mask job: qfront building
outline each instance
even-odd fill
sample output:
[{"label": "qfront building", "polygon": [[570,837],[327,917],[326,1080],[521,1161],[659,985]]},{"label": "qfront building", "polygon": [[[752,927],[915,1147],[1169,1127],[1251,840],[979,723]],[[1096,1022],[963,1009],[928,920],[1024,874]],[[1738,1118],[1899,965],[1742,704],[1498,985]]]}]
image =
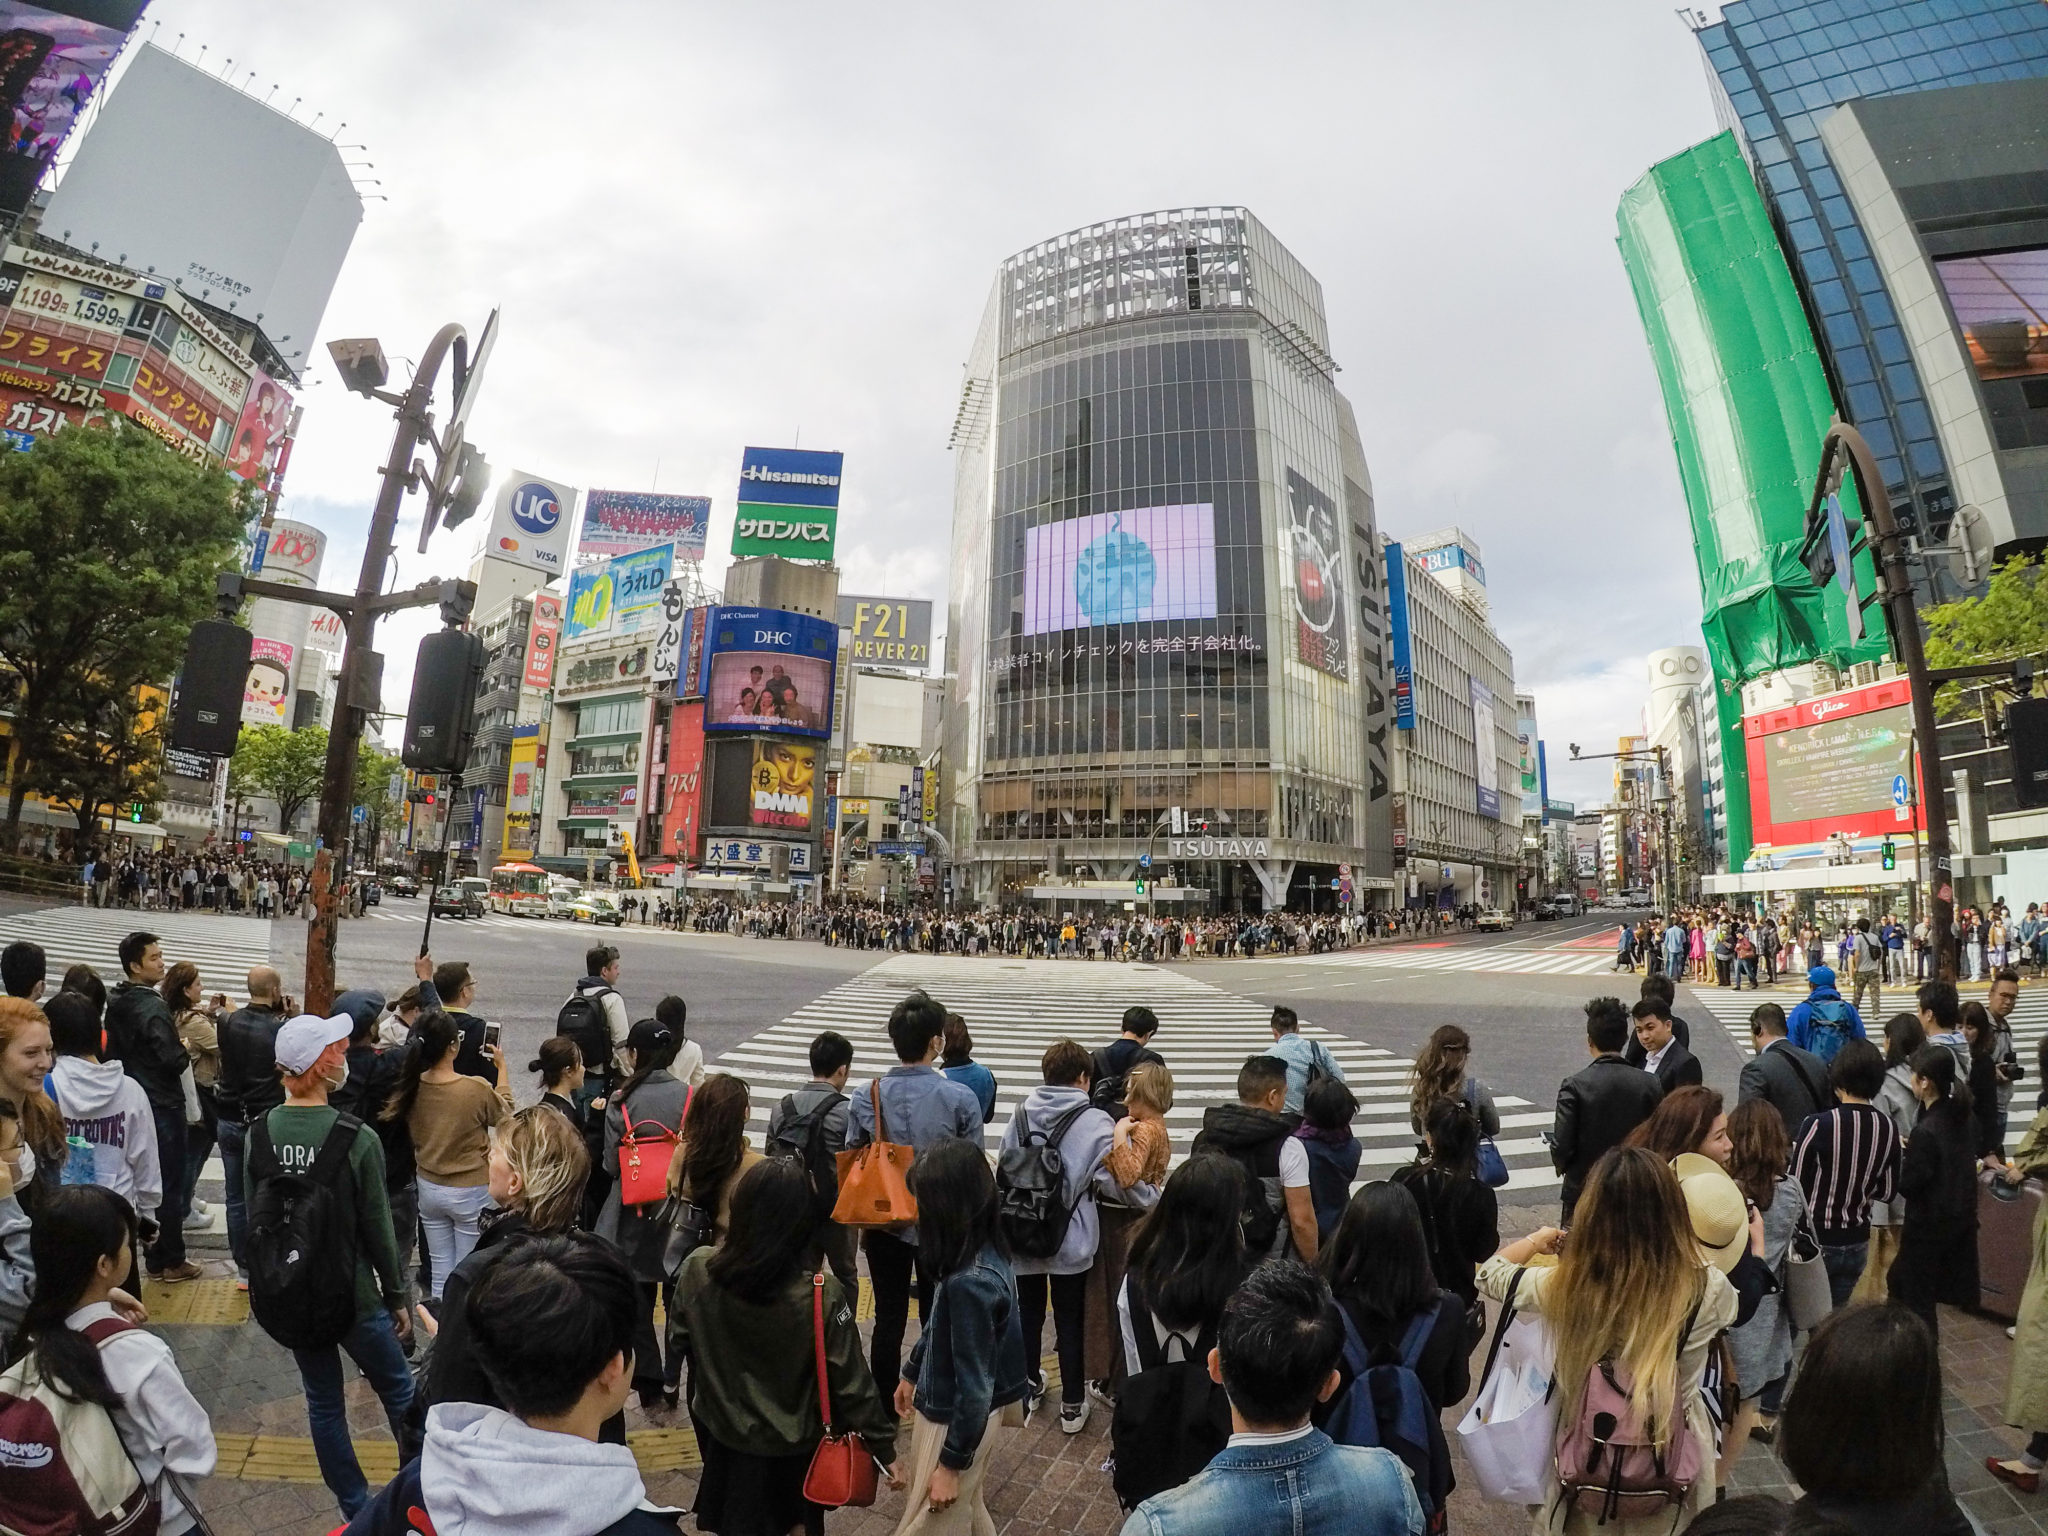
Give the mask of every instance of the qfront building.
[{"label": "qfront building", "polygon": [[1385,904],[1391,888],[1392,706],[1383,564],[1367,469],[1350,407],[1336,388],[1319,283],[1246,209],[1199,208],[1131,216],[1050,238],[1002,263],[974,345],[954,429],[956,492],[942,803],[956,901],[1085,909],[1131,903],[1191,915]]}]

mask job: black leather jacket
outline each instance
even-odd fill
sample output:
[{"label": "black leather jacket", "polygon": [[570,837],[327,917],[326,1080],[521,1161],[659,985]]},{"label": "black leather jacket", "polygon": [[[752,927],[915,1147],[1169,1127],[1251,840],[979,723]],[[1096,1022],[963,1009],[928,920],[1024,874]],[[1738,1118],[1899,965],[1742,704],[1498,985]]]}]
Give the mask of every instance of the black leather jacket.
[{"label": "black leather jacket", "polygon": [[274,1049],[275,1036],[288,1017],[278,1008],[253,1003],[226,1016],[218,1028],[221,1063],[214,1091],[220,1119],[246,1124],[250,1119],[282,1104],[286,1093],[277,1071]]}]

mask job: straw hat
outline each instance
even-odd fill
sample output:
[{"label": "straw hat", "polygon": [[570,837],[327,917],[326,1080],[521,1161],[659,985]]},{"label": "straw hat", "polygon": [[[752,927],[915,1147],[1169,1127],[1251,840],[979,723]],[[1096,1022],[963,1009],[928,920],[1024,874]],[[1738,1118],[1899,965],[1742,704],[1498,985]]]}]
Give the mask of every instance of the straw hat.
[{"label": "straw hat", "polygon": [[1749,1227],[1746,1201],[1739,1187],[1719,1164],[1700,1154],[1686,1153],[1673,1160],[1671,1165],[1686,1201],[1693,1233],[1706,1259],[1725,1274],[1731,1272],[1746,1251]]}]

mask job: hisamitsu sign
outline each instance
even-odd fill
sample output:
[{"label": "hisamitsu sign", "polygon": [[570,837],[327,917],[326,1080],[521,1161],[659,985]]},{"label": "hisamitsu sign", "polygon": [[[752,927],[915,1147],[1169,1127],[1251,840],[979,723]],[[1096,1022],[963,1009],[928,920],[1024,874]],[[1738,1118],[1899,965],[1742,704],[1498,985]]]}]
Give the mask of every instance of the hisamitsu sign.
[{"label": "hisamitsu sign", "polygon": [[737,497],[737,516],[732,551],[734,555],[775,555],[799,559],[830,560],[834,553],[843,453],[749,447],[744,450]]}]

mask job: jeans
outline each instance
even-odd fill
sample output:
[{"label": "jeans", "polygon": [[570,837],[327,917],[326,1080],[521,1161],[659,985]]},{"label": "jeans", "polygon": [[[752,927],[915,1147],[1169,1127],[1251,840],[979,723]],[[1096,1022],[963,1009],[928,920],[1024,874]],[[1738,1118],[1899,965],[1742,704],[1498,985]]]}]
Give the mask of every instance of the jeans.
[{"label": "jeans", "polygon": [[243,1122],[221,1119],[215,1126],[216,1141],[222,1158],[225,1185],[226,1221],[230,1249],[238,1270],[246,1275],[245,1249],[247,1218],[244,1191],[244,1172],[246,1126]]},{"label": "jeans", "polygon": [[419,1220],[427,1247],[430,1270],[430,1296],[439,1302],[447,1276],[478,1245],[480,1216],[488,1202],[488,1189],[486,1185],[456,1186],[438,1184],[423,1175],[418,1177]]},{"label": "jeans", "polygon": [[380,1311],[359,1320],[336,1346],[293,1350],[306,1396],[309,1427],[323,1481],[333,1493],[344,1517],[350,1520],[369,1500],[369,1489],[350,1440],[340,1355],[345,1350],[383,1403],[395,1439],[403,1446],[407,1438],[404,1426],[415,1388],[390,1315]]},{"label": "jeans", "polygon": [[909,1299],[915,1274],[921,1320],[930,1316],[932,1301],[931,1283],[918,1263],[916,1246],[880,1229],[869,1229],[863,1239],[874,1297],[874,1315],[870,1356],[872,1373],[885,1401],[892,1400],[900,1374],[903,1335],[907,1321]]},{"label": "jeans", "polygon": [[1745,979],[1747,979],[1752,990],[1757,990],[1756,963],[1753,958],[1738,957],[1734,963],[1734,990],[1740,990]]},{"label": "jeans", "polygon": [[1869,1244],[1867,1240],[1852,1245],[1822,1245],[1822,1259],[1828,1278],[1833,1306],[1838,1309],[1846,1305],[1865,1268]]},{"label": "jeans", "polygon": [[182,1104],[174,1110],[151,1106],[163,1189],[157,1216],[159,1228],[156,1240],[150,1246],[147,1257],[147,1269],[154,1274],[186,1263],[183,1222],[189,1213],[191,1186],[187,1174],[187,1128]]},{"label": "jeans", "polygon": [[1085,1272],[1071,1275],[1018,1274],[1016,1278],[1026,1366],[1034,1381],[1040,1378],[1042,1355],[1042,1334],[1049,1290],[1061,1376],[1061,1395],[1063,1406],[1081,1403],[1085,1393],[1084,1341],[1084,1317],[1087,1277]]}]

